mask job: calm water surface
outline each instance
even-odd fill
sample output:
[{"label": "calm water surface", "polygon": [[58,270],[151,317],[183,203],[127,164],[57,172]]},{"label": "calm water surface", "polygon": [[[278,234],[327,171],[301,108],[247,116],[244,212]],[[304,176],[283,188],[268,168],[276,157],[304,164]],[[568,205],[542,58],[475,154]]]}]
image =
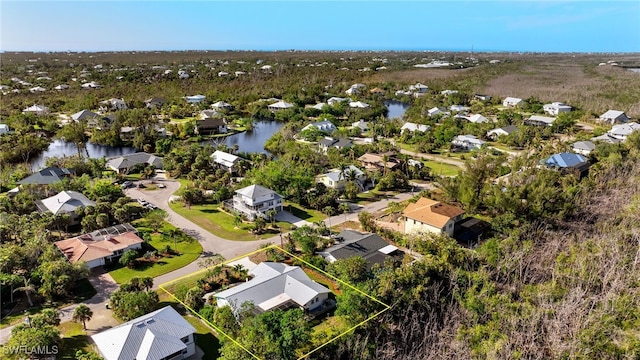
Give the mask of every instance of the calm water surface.
[{"label": "calm water surface", "polygon": [[[56,138],[49,146],[47,150],[35,157],[29,162],[32,170],[36,171],[45,167],[46,159],[53,157],[63,157],[77,155],[78,153],[78,149],[75,143],[67,142]],[[99,158],[125,155],[137,152],[136,148],[130,147],[114,147],[92,144],[94,143],[87,143],[86,147],[89,158]]]},{"label": "calm water surface", "polygon": [[404,114],[409,107],[409,104],[404,103],[399,101],[392,100],[384,102],[388,109],[388,113],[387,118],[391,119],[395,118],[399,118],[401,119]]},{"label": "calm water surface", "polygon": [[254,122],[254,126],[253,130],[231,135],[223,139],[203,141],[201,144],[216,144],[222,141],[228,146],[232,147],[237,144],[239,152],[258,153],[269,153],[264,148],[265,142],[284,126],[284,123],[275,121],[262,120]]}]

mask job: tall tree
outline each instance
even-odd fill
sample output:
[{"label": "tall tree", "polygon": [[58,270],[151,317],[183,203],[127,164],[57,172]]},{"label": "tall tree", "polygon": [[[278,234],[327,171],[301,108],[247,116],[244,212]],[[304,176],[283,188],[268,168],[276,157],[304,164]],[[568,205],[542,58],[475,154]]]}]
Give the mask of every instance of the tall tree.
[{"label": "tall tree", "polygon": [[83,304],[79,304],[74,310],[72,317],[73,321],[78,322],[82,322],[83,326],[83,329],[86,330],[86,321],[92,320],[91,319],[93,315],[93,312],[87,305]]}]

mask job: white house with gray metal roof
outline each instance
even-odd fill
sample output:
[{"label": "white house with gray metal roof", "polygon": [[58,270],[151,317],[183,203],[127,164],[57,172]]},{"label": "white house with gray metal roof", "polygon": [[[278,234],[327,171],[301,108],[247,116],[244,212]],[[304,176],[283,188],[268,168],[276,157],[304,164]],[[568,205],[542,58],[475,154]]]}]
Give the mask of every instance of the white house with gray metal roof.
[{"label": "white house with gray metal roof", "polygon": [[218,307],[230,306],[236,315],[244,303],[248,302],[253,304],[257,310],[262,312],[278,308],[285,308],[298,307],[310,312],[322,306],[330,293],[329,289],[311,280],[305,272],[299,266],[290,266],[282,263],[268,262],[262,262],[251,271],[252,279],[220,292],[205,295],[206,298],[214,297]]},{"label": "white house with gray metal roof", "polygon": [[612,124],[619,123],[625,123],[629,121],[629,119],[627,115],[622,111],[614,110],[608,110],[608,111],[601,115],[599,118],[600,121]]},{"label": "white house with gray metal roof", "polygon": [[186,359],[196,354],[194,338],[195,328],[188,323],[172,306],[167,306],[161,309],[142,316],[91,336],[101,356],[106,360],[162,360],[166,359],[177,360]]}]

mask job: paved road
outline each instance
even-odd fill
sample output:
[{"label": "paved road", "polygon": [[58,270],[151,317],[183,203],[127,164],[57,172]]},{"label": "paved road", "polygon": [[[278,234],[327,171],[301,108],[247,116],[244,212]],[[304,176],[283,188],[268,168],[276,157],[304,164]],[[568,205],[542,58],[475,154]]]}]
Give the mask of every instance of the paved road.
[{"label": "paved road", "polygon": [[230,259],[257,249],[260,245],[269,242],[274,242],[273,239],[250,241],[234,241],[221,238],[211,233],[194,223],[173,211],[169,206],[168,201],[171,195],[180,188],[180,182],[173,180],[163,180],[161,179],[156,182],[166,184],[166,188],[150,191],[146,191],[142,189],[132,188],[126,190],[126,194],[130,197],[136,199],[143,199],[159,207],[167,212],[167,221],[199,241],[203,248],[203,252],[199,259],[182,268],[155,278],[154,281],[154,288],[163,283],[194,272],[201,269],[199,265],[201,260],[219,253],[226,259]]},{"label": "paved road", "polygon": [[444,163],[464,168],[464,162],[460,160],[438,156],[432,154],[422,153],[413,152],[405,149],[401,149],[400,152],[404,154],[425,159]]},{"label": "paved road", "polygon": [[[209,232],[173,211],[169,206],[168,201],[172,194],[179,189],[180,183],[174,180],[158,180],[158,183],[166,184],[166,188],[150,191],[146,191],[135,188],[130,188],[125,191],[129,197],[137,199],[144,199],[167,212],[167,221],[194,237],[202,244],[203,252],[199,259],[175,271],[154,278],[154,289],[158,289],[158,285],[192,273],[201,269],[199,264],[201,260],[216,254],[221,254],[227,260],[250,252],[256,249],[261,245],[269,242],[278,244],[281,238],[277,236],[267,239],[252,241],[234,241],[221,238]],[[90,280],[96,289],[98,294],[84,302],[94,311],[94,318],[87,325],[89,333],[94,333],[110,327],[116,325],[110,310],[106,310],[105,305],[111,293],[117,289],[118,285],[107,272],[91,275]],[[388,203],[392,201],[397,202],[403,201],[411,197],[424,188],[433,189],[430,184],[424,185],[415,184],[414,192],[401,193],[390,198],[371,203],[364,206],[352,204],[352,212],[347,215],[338,215],[325,219],[326,225],[335,226],[347,221],[357,220],[357,213],[364,211],[374,213],[387,207]],[[60,309],[62,322],[70,321],[76,304]],[[12,327],[0,330],[0,344],[4,344],[10,336]]]}]

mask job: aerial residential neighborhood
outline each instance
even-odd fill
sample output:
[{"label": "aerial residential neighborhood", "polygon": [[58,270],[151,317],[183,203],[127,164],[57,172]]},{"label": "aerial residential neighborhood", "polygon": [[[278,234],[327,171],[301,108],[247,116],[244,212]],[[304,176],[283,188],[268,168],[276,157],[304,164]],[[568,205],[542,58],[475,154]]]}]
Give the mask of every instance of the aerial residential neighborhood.
[{"label": "aerial residential neighborhood", "polygon": [[[640,157],[640,58],[636,53],[596,52],[486,52],[471,48],[463,51],[221,51],[3,51],[0,78],[0,352],[9,359],[392,359],[639,358],[638,246]],[[237,16],[223,11],[227,3],[222,3],[215,21]],[[346,30],[344,37],[365,36]],[[83,17],[80,28],[93,26]],[[167,34],[147,32],[152,39]],[[308,21],[326,26],[318,17]]]}]

